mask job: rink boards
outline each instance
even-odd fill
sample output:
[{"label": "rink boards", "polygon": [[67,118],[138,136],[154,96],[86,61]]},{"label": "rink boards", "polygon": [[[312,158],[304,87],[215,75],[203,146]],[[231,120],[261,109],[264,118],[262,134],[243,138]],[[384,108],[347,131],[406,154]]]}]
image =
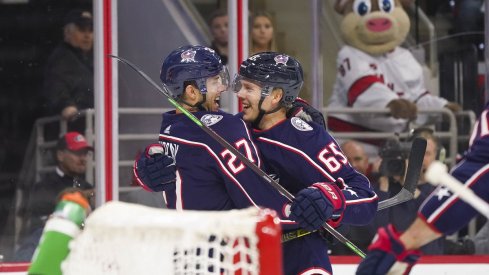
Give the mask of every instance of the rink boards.
[{"label": "rink boards", "polygon": [[[477,256],[425,256],[421,258],[420,263],[414,267],[410,274],[415,275],[437,274],[450,275],[468,274],[472,275],[489,274],[489,255],[485,256]],[[333,256],[331,259],[333,263],[333,270],[335,275],[345,275],[354,274],[360,257],[352,256]],[[27,274],[26,270],[28,269],[29,263],[0,263],[0,274],[19,275]]]}]

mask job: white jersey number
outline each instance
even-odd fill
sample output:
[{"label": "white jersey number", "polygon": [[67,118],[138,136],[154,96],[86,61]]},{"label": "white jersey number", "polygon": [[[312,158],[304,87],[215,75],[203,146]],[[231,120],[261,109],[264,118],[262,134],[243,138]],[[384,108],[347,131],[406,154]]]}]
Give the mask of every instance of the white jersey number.
[{"label": "white jersey number", "polygon": [[[239,160],[238,160],[237,156],[227,149],[221,153],[222,158],[225,160],[227,159],[227,165],[233,173],[234,174],[236,174],[242,171],[245,167],[243,163]],[[251,149],[248,143],[245,139],[241,139],[234,144],[237,149],[244,149],[244,154],[251,162],[255,162]]]},{"label": "white jersey number", "polygon": [[347,164],[348,163],[347,159],[341,151],[339,150],[334,142],[329,143],[324,149],[320,151],[318,157],[319,159],[326,167],[331,173],[337,172],[341,167],[342,166]]}]

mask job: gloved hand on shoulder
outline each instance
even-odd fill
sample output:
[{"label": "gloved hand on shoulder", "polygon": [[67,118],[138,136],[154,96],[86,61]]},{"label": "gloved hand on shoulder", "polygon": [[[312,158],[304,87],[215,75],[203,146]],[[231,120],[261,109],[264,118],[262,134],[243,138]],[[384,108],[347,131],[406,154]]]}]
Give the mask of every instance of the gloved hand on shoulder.
[{"label": "gloved hand on shoulder", "polygon": [[287,118],[294,117],[298,117],[307,122],[311,122],[311,121],[315,122],[320,125],[325,129],[326,129],[325,119],[322,113],[307,103],[308,102],[298,96],[293,103],[291,108],[287,111]]}]

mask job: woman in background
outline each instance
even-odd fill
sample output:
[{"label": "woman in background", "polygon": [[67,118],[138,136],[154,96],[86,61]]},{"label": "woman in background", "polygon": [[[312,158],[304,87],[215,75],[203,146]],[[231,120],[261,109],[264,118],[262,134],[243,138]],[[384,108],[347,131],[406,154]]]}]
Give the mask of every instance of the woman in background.
[{"label": "woman in background", "polygon": [[272,16],[268,13],[264,11],[259,11],[255,13],[254,12],[251,23],[250,55],[252,55],[260,52],[277,51],[277,47],[275,38],[274,33],[274,27],[273,20]]}]

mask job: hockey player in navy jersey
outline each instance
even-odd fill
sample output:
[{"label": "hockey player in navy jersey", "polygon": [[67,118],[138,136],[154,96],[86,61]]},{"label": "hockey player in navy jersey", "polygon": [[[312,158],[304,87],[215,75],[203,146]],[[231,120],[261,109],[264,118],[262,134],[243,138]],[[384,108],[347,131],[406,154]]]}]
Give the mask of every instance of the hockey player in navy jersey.
[{"label": "hockey player in navy jersey", "polygon": [[[352,168],[333,137],[320,125],[313,122],[307,122],[298,117],[287,118],[287,114],[301,89],[303,82],[303,73],[300,63],[288,55],[270,52],[266,52],[251,56],[241,64],[238,75],[234,79],[233,86],[243,105],[242,119],[252,125],[253,138],[261,153],[268,172],[276,175],[280,184],[296,196],[291,205],[291,218],[299,223],[301,227],[310,230],[319,228],[324,220],[320,211],[313,211],[317,204],[310,203],[319,199],[330,203],[333,207],[328,208],[333,214],[327,223],[335,227],[342,223],[356,225],[368,224],[376,213],[378,199],[367,178]],[[327,253],[327,243],[318,233],[315,233],[283,243],[285,274],[333,274]],[[335,196],[341,196],[344,200],[344,205],[335,205]]]},{"label": "hockey player in navy jersey", "polygon": [[[395,269],[400,272],[395,274],[408,274],[420,255],[418,248],[444,235],[453,234],[468,224],[470,220],[479,213],[444,186],[440,186],[425,200],[418,211],[418,217],[404,233],[400,233],[391,225],[378,230],[377,237],[369,247],[369,251],[366,257],[359,266],[356,274],[385,274]],[[449,172],[453,176],[485,201],[489,202],[489,101],[475,125],[469,143],[469,148],[460,162]]]},{"label": "hockey player in navy jersey", "polygon": [[[282,211],[288,200],[269,185],[263,184],[263,180],[242,163],[229,151],[224,148],[198,127],[187,117],[177,109],[163,114],[158,144],[149,145],[135,164],[134,172],[137,180],[143,187],[152,191],[162,191],[168,208],[180,210],[186,209],[195,210],[225,210],[246,208],[250,206],[265,206],[279,211],[280,218],[284,218]],[[245,124],[242,120],[219,110],[219,101],[221,93],[226,91],[229,77],[218,55],[211,48],[200,46],[183,46],[170,53],[162,63],[160,79],[169,89],[173,96],[179,103],[230,143],[234,145],[259,166],[262,164]]]}]

